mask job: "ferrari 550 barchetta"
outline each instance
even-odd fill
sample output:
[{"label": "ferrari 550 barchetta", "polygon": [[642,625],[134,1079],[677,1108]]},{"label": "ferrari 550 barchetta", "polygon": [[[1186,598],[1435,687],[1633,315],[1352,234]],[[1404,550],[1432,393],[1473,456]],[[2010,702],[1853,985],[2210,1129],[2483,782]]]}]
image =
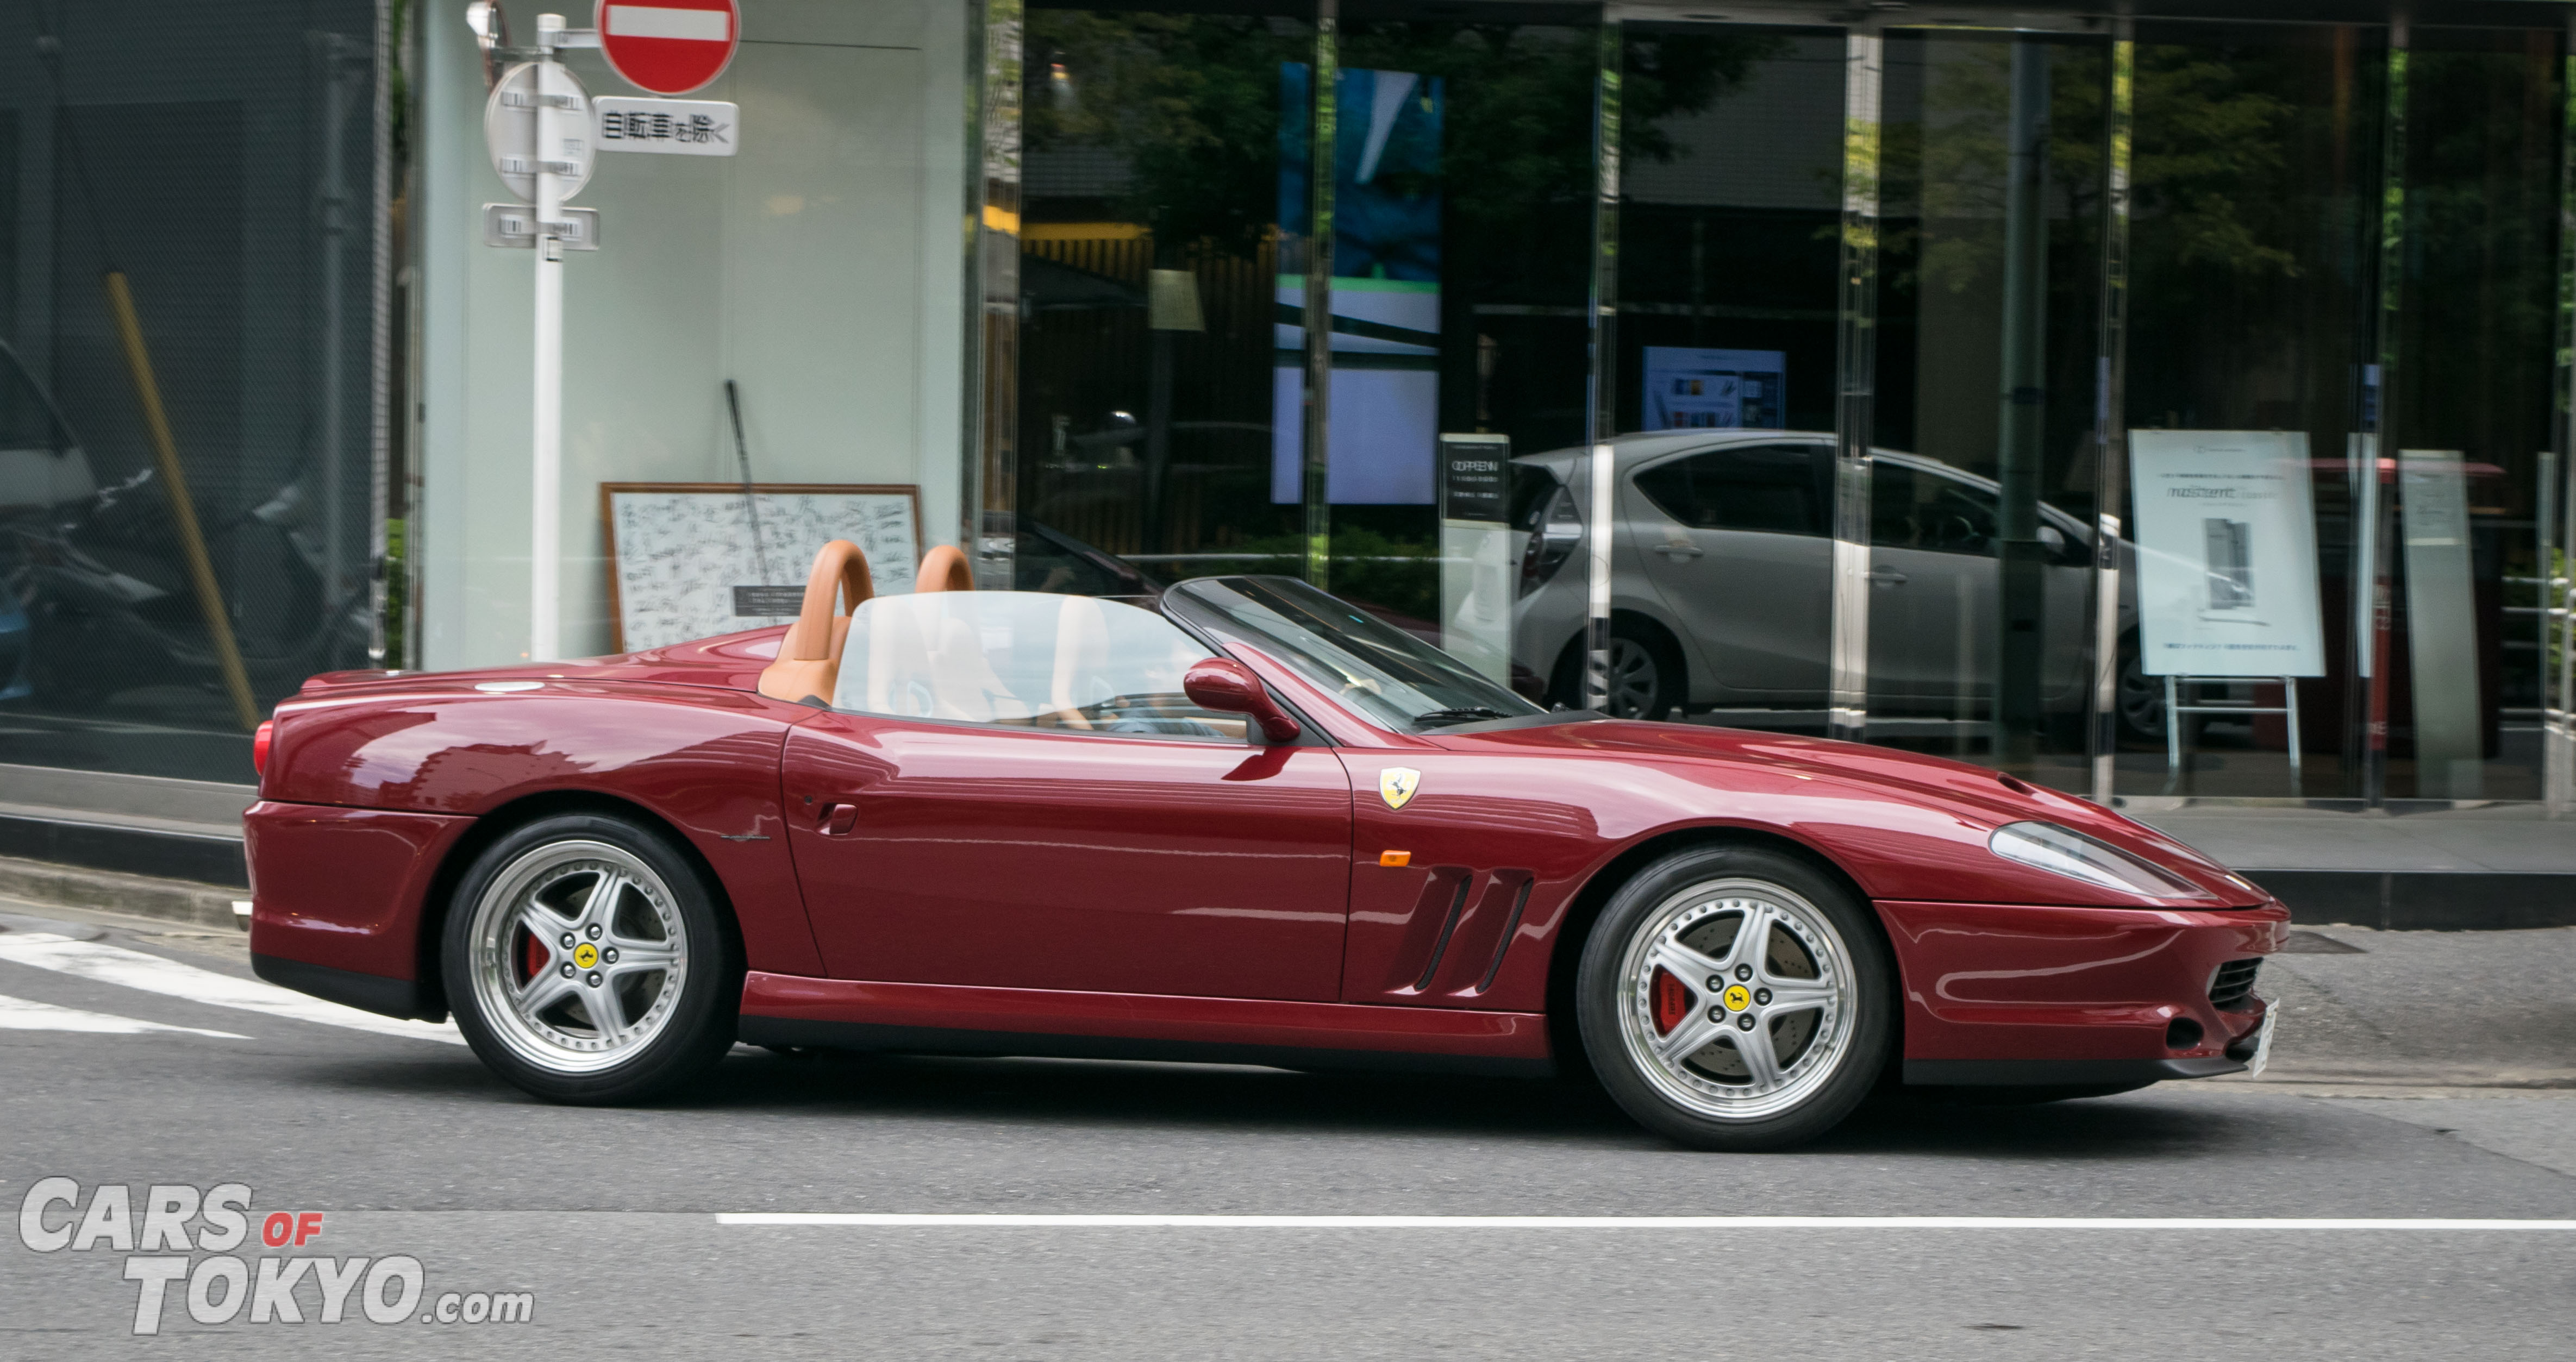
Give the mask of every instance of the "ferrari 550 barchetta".
[{"label": "ferrari 550 barchetta", "polygon": [[1891,1084],[2077,1097],[2259,1065],[2270,1031],[2254,973],[2285,935],[2288,911],[2244,878],[2115,813],[1981,767],[1826,740],[1545,711],[1403,631],[1291,578],[1218,576],[1178,584],[1150,607],[1086,597],[975,590],[962,555],[934,550],[914,594],[874,596],[857,550],[837,543],[817,560],[797,623],[597,660],[439,674],[340,673],[313,678],[261,732],[261,801],[248,812],[255,968],[270,981],[392,1016],[455,1019],[478,1055],[509,1082],[555,1101],[631,1101],[696,1078],[738,1042],[927,1053],[1134,1057],[1534,1075],[1588,1072],[1643,1125],[1692,1147],[1754,1150],[1812,1138]]}]

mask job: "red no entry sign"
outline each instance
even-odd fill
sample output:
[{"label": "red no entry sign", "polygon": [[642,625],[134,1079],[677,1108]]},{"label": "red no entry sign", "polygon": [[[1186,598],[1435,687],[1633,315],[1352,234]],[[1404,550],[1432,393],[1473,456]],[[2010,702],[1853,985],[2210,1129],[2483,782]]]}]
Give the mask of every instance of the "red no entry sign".
[{"label": "red no entry sign", "polygon": [[604,57],[618,74],[636,86],[659,94],[676,95],[698,90],[720,75],[733,57],[739,38],[739,17],[735,0],[599,0],[595,21]]}]

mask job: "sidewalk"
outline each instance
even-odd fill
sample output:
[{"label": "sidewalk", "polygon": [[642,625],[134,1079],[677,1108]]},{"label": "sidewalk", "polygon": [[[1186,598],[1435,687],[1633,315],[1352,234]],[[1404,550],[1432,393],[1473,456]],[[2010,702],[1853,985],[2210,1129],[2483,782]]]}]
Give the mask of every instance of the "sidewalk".
[{"label": "sidewalk", "polygon": [[2295,1087],[2317,1093],[2390,1089],[2576,1090],[2576,928],[2477,932],[2390,932],[2344,927],[2294,929],[2290,950],[2266,959],[2256,989],[2280,1011],[2270,1069],[2259,1079],[2228,1078],[2216,1082]]}]

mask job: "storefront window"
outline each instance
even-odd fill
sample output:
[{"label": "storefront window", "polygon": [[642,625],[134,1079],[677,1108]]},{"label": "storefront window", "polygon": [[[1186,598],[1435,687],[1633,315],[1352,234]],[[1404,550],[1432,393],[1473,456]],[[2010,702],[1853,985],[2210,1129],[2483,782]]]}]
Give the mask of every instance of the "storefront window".
[{"label": "storefront window", "polygon": [[1869,563],[1869,738],[1995,765],[2060,786],[2082,789],[2090,695],[2093,489],[2097,467],[2095,411],[2108,45],[2100,38],[1908,32],[1886,43],[1875,443]]},{"label": "storefront window", "polygon": [[[1019,272],[1017,493],[1011,504],[1018,588],[1117,595],[1212,571],[1298,571],[1298,499],[1274,496],[1275,359],[1289,343],[1276,299],[1283,241],[1303,236],[1302,213],[1281,220],[1282,147],[1293,147],[1308,114],[1293,74],[1313,62],[1314,31],[1300,6],[1269,14],[1028,8],[1022,59],[1023,150]],[[1119,592],[1095,591],[1115,577]]]},{"label": "storefront window", "polygon": [[313,672],[367,665],[377,625],[372,566],[379,535],[391,224],[379,5],[358,0],[192,5],[0,3],[0,542],[0,762],[248,783],[250,728]]},{"label": "storefront window", "polygon": [[[1619,542],[1614,546],[1610,659],[1614,711],[1823,732],[1831,636],[1839,230],[1843,190],[1845,40],[1841,34],[1709,24],[1629,24],[1623,34],[1620,77],[1622,115],[1614,346],[1604,375],[1618,439],[1613,441]],[[1571,691],[1571,670],[1560,668],[1560,692]],[[1580,588],[1569,600],[1580,623]]]},{"label": "storefront window", "polygon": [[[2127,341],[2130,569],[2118,655],[2119,787],[2124,793],[2280,797],[2361,793],[2369,681],[2354,670],[2354,621],[2370,598],[2367,567],[2368,489],[2351,475],[2377,440],[2379,217],[2387,54],[2384,30],[2334,26],[2140,25],[2138,36],[2131,307]],[[2288,707],[2297,700],[2299,773],[2294,781]]]},{"label": "storefront window", "polygon": [[2390,420],[2399,504],[2389,649],[2387,798],[2540,798],[2539,498],[2550,494],[2542,467],[2559,443],[2551,427],[2560,135],[2564,105],[2559,36],[2551,31],[2415,28],[2409,41],[2402,261]]}]

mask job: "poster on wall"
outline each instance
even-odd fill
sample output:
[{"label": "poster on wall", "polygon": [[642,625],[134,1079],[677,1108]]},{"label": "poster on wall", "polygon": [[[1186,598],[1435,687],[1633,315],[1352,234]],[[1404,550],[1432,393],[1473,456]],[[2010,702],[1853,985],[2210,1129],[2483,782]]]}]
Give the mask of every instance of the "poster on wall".
[{"label": "poster on wall", "polygon": [[2130,433],[2138,612],[2144,673],[2201,677],[2319,676],[2325,673],[2307,438],[2304,432],[2135,430]]},{"label": "poster on wall", "polygon": [[1785,409],[1785,352],[1775,351],[1643,346],[1642,430],[1709,428],[1780,429]]},{"label": "poster on wall", "polygon": [[[1344,69],[1337,73],[1331,294],[1328,500],[1334,504],[1431,504],[1435,495],[1439,405],[1442,197],[1440,186],[1444,81],[1410,72]],[[1284,252],[1275,294],[1283,319],[1275,327],[1272,496],[1277,504],[1302,500],[1305,275],[1291,253]],[[1308,211],[1310,163],[1307,121],[1312,70],[1289,62],[1280,68],[1282,118],[1279,149],[1278,222],[1299,223]]]},{"label": "poster on wall", "polygon": [[910,593],[921,554],[918,489],[907,485],[755,484],[749,499],[740,483],[606,483],[600,488],[609,570],[613,647],[621,653],[792,621],[816,552],[827,542],[845,538],[861,548],[877,595]]}]

